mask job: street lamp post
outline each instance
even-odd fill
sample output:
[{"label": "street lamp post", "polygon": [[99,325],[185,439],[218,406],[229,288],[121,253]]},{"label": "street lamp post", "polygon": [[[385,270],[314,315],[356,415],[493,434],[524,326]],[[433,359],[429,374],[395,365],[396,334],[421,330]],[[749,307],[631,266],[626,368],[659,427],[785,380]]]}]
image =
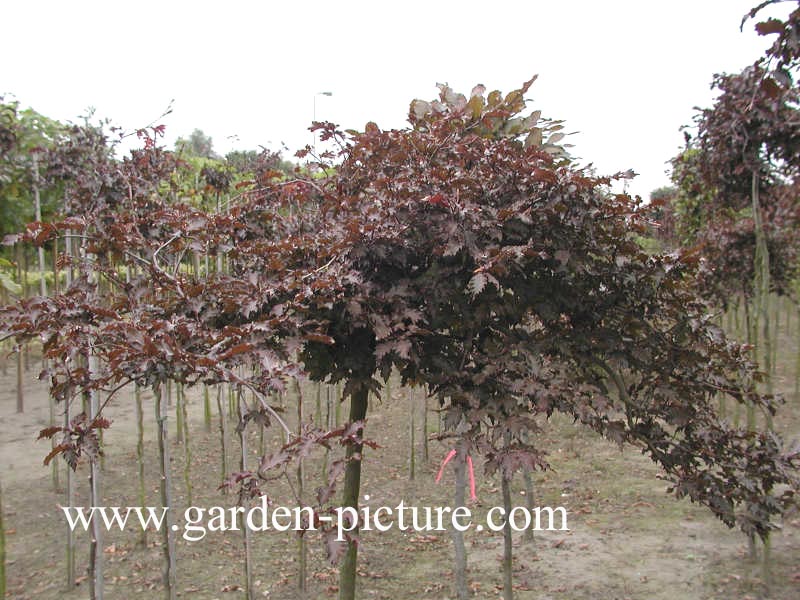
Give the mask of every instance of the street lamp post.
[{"label": "street lamp post", "polygon": [[[317,92],[313,97],[313,115],[312,122],[316,120],[316,100],[317,96],[328,96],[328,97],[332,96],[332,92],[329,91]],[[317,135],[315,130],[313,133],[313,146],[314,152],[316,155],[316,143]]]}]

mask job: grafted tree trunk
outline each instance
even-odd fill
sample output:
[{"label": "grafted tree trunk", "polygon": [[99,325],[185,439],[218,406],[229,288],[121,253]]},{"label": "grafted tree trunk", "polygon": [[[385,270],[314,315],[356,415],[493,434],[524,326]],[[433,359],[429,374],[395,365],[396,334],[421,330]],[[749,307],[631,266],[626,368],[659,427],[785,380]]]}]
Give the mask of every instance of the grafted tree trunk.
[{"label": "grafted tree trunk", "polygon": [[209,389],[207,384],[203,384],[203,397],[204,419],[204,425],[207,432],[211,432],[211,423],[212,419],[211,410]]},{"label": "grafted tree trunk", "polygon": [[[91,595],[92,600],[102,600],[104,596],[104,579],[102,523],[97,516],[93,515],[91,521],[90,565]],[[100,465],[98,458],[93,458],[90,463],[89,470],[90,506],[102,506]],[[98,394],[92,389],[89,393],[89,417],[90,421],[98,416],[99,407]],[[99,370],[98,361],[90,345],[88,360],[88,371],[90,379],[97,375]]]},{"label": "grafted tree trunk", "polygon": [[[245,591],[248,600],[255,600],[255,592],[253,583],[253,570],[251,552],[251,533],[245,521],[244,514],[240,514],[238,517],[240,521],[240,528],[243,533],[243,544],[245,575]],[[239,421],[238,431],[241,451],[240,456],[240,467],[242,473],[248,470],[246,426],[244,419],[242,391],[237,392],[237,413]],[[239,505],[245,509],[245,513],[249,508],[249,500],[244,489],[241,489],[239,499]]]},{"label": "grafted tree trunk", "polygon": [[163,581],[165,588],[165,599],[170,600],[176,600],[177,596],[176,583],[176,556],[175,533],[172,529],[173,522],[172,511],[168,509],[172,508],[172,482],[170,466],[169,436],[168,425],[168,411],[162,396],[161,384],[157,383],[153,390],[154,394],[158,436],[158,442],[160,473],[160,491],[162,506],[167,509],[162,529],[162,548],[164,556]]},{"label": "grafted tree trunk", "polygon": [[[326,421],[325,421],[327,429],[330,430],[334,428],[333,403],[333,399],[332,397],[333,393],[332,386],[327,383],[325,387],[326,395]],[[329,459],[330,449],[326,448],[323,458],[322,473],[323,478],[327,477],[327,472]]]},{"label": "grafted tree trunk", "polygon": [[[467,564],[466,549],[463,532],[453,527],[450,531],[454,549],[454,574],[457,600],[468,600],[469,596],[467,577]],[[454,510],[459,507],[465,506],[466,489],[467,485],[466,468],[466,451],[464,443],[459,442],[456,454],[452,461],[454,466],[455,481],[454,496]]]},{"label": "grafted tree trunk", "polygon": [[423,392],[422,407],[422,438],[421,442],[422,446],[422,459],[425,464],[427,464],[429,460],[428,426],[428,395]]},{"label": "grafted tree trunk", "polygon": [[[138,384],[135,384],[134,391],[134,395],[137,425],[137,444],[136,448],[137,460],[138,492],[139,506],[146,506],[146,500],[144,468],[144,441],[143,410],[141,390]],[[140,528],[138,544],[144,549],[147,545],[147,530],[144,528]]]},{"label": "grafted tree trunk", "polygon": [[322,427],[322,412],[321,399],[322,385],[319,381],[315,385],[315,407],[314,424],[318,427]]},{"label": "grafted tree trunk", "polygon": [[[307,590],[307,544],[305,536],[302,532],[298,532],[298,589],[303,596]],[[297,498],[299,507],[303,505],[304,491],[304,470],[303,457],[299,456],[297,464],[296,476],[297,488]],[[303,397],[299,382],[295,380],[296,397],[297,405],[297,428],[298,436],[302,435],[303,413]]]},{"label": "grafted tree trunk", "polygon": [[342,392],[339,384],[335,384],[333,388],[334,414],[334,427],[338,427],[341,422],[341,405],[343,400],[342,396]]},{"label": "grafted tree trunk", "polygon": [[[510,516],[512,507],[510,486],[511,482],[501,470],[502,476],[501,487],[502,491],[503,505],[505,512],[503,531],[503,546],[504,550],[502,563],[503,577],[503,596],[504,600],[513,600],[514,596],[513,589],[513,541]],[[510,445],[510,436],[506,432],[505,439],[506,446]]]},{"label": "grafted tree trunk", "polygon": [[[363,448],[362,444],[348,445],[346,453],[347,463],[345,472],[342,507],[351,507],[358,511],[358,500],[360,491],[361,465]],[[355,600],[357,555],[357,544],[351,541],[347,543],[347,549],[340,568],[339,579],[339,600]],[[349,418],[350,423],[364,419],[367,411],[369,390],[366,381],[353,392],[351,399]],[[357,535],[358,531],[357,525],[352,532]]]},{"label": "grafted tree trunk", "polygon": [[182,437],[180,440],[183,446],[184,456],[184,463],[183,474],[187,500],[187,506],[193,505],[193,489],[191,481],[191,476],[192,454],[190,443],[188,413],[185,392],[183,384],[177,384],[176,391],[179,411],[183,425],[182,430]]},{"label": "grafted tree trunk", "polygon": [[[33,187],[35,215],[35,220],[39,222],[42,221],[38,160],[37,153],[32,153],[33,181]],[[40,246],[37,249],[38,262],[39,288],[40,296],[43,298],[47,296],[47,286],[45,278],[45,252],[44,247]],[[60,486],[59,477],[59,461],[53,460],[51,463],[51,480],[54,490],[58,491]],[[49,422],[50,427],[55,426],[55,400],[52,394],[48,394]],[[47,360],[42,356],[42,364],[43,370],[47,370]],[[55,437],[51,437],[51,449],[56,446],[56,442]]]},{"label": "grafted tree trunk", "polygon": [[24,394],[23,390],[24,374],[24,354],[22,348],[18,346],[17,357],[17,367],[16,372],[17,376],[16,403],[16,413],[24,413]]},{"label": "grafted tree trunk", "polygon": [[[773,390],[771,370],[771,341],[768,304],[770,281],[770,270],[769,254],[762,220],[759,193],[760,182],[758,170],[754,169],[752,175],[752,208],[756,241],[756,245],[754,261],[754,283],[753,338],[756,361],[758,357],[759,345],[758,341],[759,329],[759,319],[763,320],[763,354],[765,358],[765,367],[767,386],[767,393],[771,394]],[[765,544],[765,551],[763,557],[763,568],[766,582],[769,578],[770,567],[769,560],[769,546]],[[755,431],[755,411],[752,405],[748,407],[748,430]],[[755,540],[751,535],[749,543],[751,557],[756,555]],[[771,417],[767,412],[767,427],[772,428]]]},{"label": "grafted tree trunk", "polygon": [[415,477],[416,451],[415,453],[415,416],[414,389],[413,387],[409,389],[409,479],[413,481]]},{"label": "grafted tree trunk", "polygon": [[181,393],[181,384],[177,382],[175,386],[176,396],[176,443],[180,445],[183,444],[184,436],[184,418],[183,401]]},{"label": "grafted tree trunk", "polygon": [[219,420],[220,447],[221,453],[221,482],[224,483],[227,477],[228,451],[227,419],[225,413],[225,404],[222,397],[222,387],[219,383],[217,386],[217,404]]},{"label": "grafted tree trunk", "polygon": [[[23,385],[24,377],[23,373],[25,369],[24,364],[25,359],[22,345],[17,345],[17,375],[16,398],[16,413],[24,413],[24,394]],[[22,243],[17,243],[16,248],[17,278],[22,288],[23,298],[26,294],[27,284],[22,280],[23,274],[22,270],[23,254]]]},{"label": "grafted tree trunk", "polygon": [[[67,524],[66,528],[65,547],[66,585],[66,590],[70,591],[74,588],[76,579],[75,564],[75,542],[74,533],[71,527]],[[68,466],[66,470],[65,501],[65,506],[69,508],[73,507],[75,503],[75,482],[73,470]],[[71,407],[71,391],[65,394],[64,427],[68,429],[72,420]]]}]

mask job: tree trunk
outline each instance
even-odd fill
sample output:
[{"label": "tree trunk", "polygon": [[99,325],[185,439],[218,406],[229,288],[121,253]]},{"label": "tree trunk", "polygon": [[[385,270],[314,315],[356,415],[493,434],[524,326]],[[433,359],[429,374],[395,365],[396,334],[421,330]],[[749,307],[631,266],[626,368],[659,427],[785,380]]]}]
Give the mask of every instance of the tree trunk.
[{"label": "tree trunk", "polygon": [[227,427],[224,402],[222,396],[222,387],[219,383],[217,386],[217,404],[219,420],[220,447],[221,451],[221,480],[223,484],[227,476],[228,469],[227,468],[227,453],[228,442]]},{"label": "tree trunk", "polygon": [[322,385],[319,381],[316,384],[316,393],[315,398],[316,402],[315,407],[314,423],[316,427],[322,427],[322,412],[321,399]]},{"label": "tree trunk", "polygon": [[[103,545],[102,538],[102,525],[100,519],[93,515],[91,521],[90,566],[91,600],[102,600],[104,595]],[[98,458],[90,461],[89,470],[90,506],[102,506],[100,465]],[[89,421],[95,419],[98,415],[99,406],[98,393],[92,389],[89,393]],[[97,375],[99,368],[97,359],[90,345],[88,359],[88,371],[90,379]]]},{"label": "tree trunk", "polygon": [[338,384],[336,384],[333,389],[334,413],[334,426],[338,427],[341,421],[341,405],[343,400],[341,392]]},{"label": "tree trunk", "polygon": [[504,548],[502,564],[503,576],[503,600],[513,600],[514,596],[513,591],[513,542],[510,518],[510,514],[512,509],[510,487],[510,480],[503,476],[501,485],[502,489],[503,504],[505,511],[505,520],[503,528],[503,534]]},{"label": "tree trunk", "polygon": [[181,393],[181,384],[177,382],[175,386],[176,396],[176,443],[182,446],[184,437],[184,420],[183,399]]},{"label": "tree trunk", "polygon": [[[347,447],[346,455],[347,461],[345,472],[342,507],[353,507],[357,512],[360,488],[361,466],[363,448],[362,444],[352,444]],[[339,580],[339,600],[355,600],[357,555],[357,544],[350,540],[347,544],[347,550],[340,569]],[[361,421],[365,418],[367,410],[369,389],[365,381],[351,396],[349,422]],[[357,525],[353,531],[357,535],[359,529]]]},{"label": "tree trunk", "polygon": [[[454,572],[457,600],[468,600],[469,596],[467,577],[467,564],[466,549],[463,532],[453,527],[450,532],[454,547]],[[465,501],[467,481],[466,472],[466,450],[462,441],[458,446],[456,455],[453,459],[455,478],[454,509],[465,506]]]},{"label": "tree trunk", "polygon": [[183,384],[178,384],[176,389],[181,417],[183,424],[181,441],[183,445],[184,455],[184,467],[183,472],[186,495],[187,506],[192,506],[193,502],[193,489],[191,481],[191,476],[192,454],[190,445],[188,415],[185,392]]},{"label": "tree trunk", "polygon": [[409,429],[409,479],[413,481],[415,478],[415,464],[416,460],[415,443],[415,416],[414,389],[413,387],[409,389],[409,414],[410,412]]},{"label": "tree trunk", "polygon": [[[307,545],[305,535],[301,532],[297,532],[298,536],[298,589],[302,595],[305,595],[307,588]],[[302,507],[304,494],[304,473],[303,456],[298,457],[296,476],[298,505]],[[297,408],[297,428],[298,436],[302,434],[303,412],[303,397],[299,382],[295,380]]]},{"label": "tree trunk", "polygon": [[772,319],[771,326],[772,334],[771,343],[772,357],[770,362],[772,371],[771,376],[772,385],[777,375],[777,359],[778,339],[780,328],[780,316],[782,300],[780,296],[775,295],[773,298],[774,310],[774,315]]},{"label": "tree trunk", "polygon": [[[66,562],[66,590],[70,591],[74,588],[76,580],[75,565],[75,541],[73,529],[67,525],[66,530],[65,556]],[[75,482],[73,470],[67,465],[66,474],[65,499],[65,506],[71,509],[75,504]],[[65,394],[64,427],[69,428],[72,419],[71,408],[71,389],[69,393]]]},{"label": "tree trunk", "polygon": [[[328,384],[325,385],[326,397],[326,426],[328,430],[333,429],[333,413],[332,386]],[[322,474],[323,479],[327,477],[327,471],[329,459],[330,449],[326,447],[325,452],[323,457]]]},{"label": "tree trunk", "polygon": [[16,413],[24,413],[24,394],[23,390],[24,374],[24,358],[22,348],[18,345],[17,358],[17,379],[16,402]]},{"label": "tree trunk", "polygon": [[[766,360],[765,370],[767,378],[767,392],[772,394],[772,379],[770,371],[771,347],[769,324],[768,299],[770,282],[769,261],[769,256],[761,213],[759,193],[760,184],[758,171],[754,170],[752,174],[752,207],[756,244],[754,260],[754,283],[753,287],[754,307],[752,321],[755,360],[758,360],[758,354],[761,349]],[[751,403],[748,407],[748,431],[755,431],[755,410]],[[763,332],[764,344],[762,348],[758,342],[759,328],[759,319],[763,319]],[[749,542],[750,556],[755,557],[755,538],[751,536]],[[768,563],[764,562],[765,572],[769,567]],[[764,560],[768,560],[765,552]]]},{"label": "tree trunk", "polygon": [[[35,152],[32,155],[33,177],[33,187],[35,215],[35,221],[42,222],[40,191],[39,186],[39,177],[38,158]],[[45,249],[40,245],[37,249],[39,282],[40,286],[39,293],[42,298],[47,297],[47,287],[45,277]],[[53,460],[51,463],[51,480],[54,491],[58,491],[60,486],[59,477],[59,461]],[[55,400],[52,394],[48,394],[49,422],[50,427],[55,427]],[[43,356],[42,361],[43,370],[47,370],[47,361]],[[51,437],[51,449],[56,447],[56,441],[54,437]]]},{"label": "tree trunk", "polygon": [[[243,543],[245,578],[245,589],[247,600],[255,600],[255,591],[253,583],[253,572],[251,554],[251,532],[245,521],[244,514],[238,515],[240,523],[240,527],[243,533]],[[244,415],[242,409],[242,396],[240,391],[237,395],[237,413],[240,425],[238,428],[241,453],[240,454],[240,469],[242,473],[248,470],[246,428],[244,425]],[[249,500],[244,489],[240,490],[239,505],[245,509],[245,513],[249,508]]]},{"label": "tree trunk", "polygon": [[[140,506],[146,506],[145,478],[144,461],[144,441],[143,418],[143,410],[141,392],[139,385],[135,384],[134,391],[134,395],[137,425],[137,443],[136,447],[137,461],[138,487],[138,500]],[[147,529],[141,528],[139,534],[139,539],[138,543],[142,548],[146,548],[147,544]]]},{"label": "tree trunk", "polygon": [[204,419],[204,425],[207,432],[211,432],[211,423],[212,419],[211,410],[209,389],[207,384],[203,384],[203,397]]},{"label": "tree trunk", "polygon": [[155,400],[155,405],[158,435],[158,442],[160,473],[160,491],[162,506],[167,509],[165,521],[162,527],[162,546],[164,557],[163,582],[165,587],[165,599],[170,600],[176,600],[177,596],[176,583],[176,558],[175,533],[172,528],[173,523],[172,510],[172,481],[170,467],[169,436],[168,427],[168,413],[166,405],[162,398],[161,383],[156,383],[153,389]]},{"label": "tree trunk", "polygon": [[422,411],[423,409],[422,416],[422,459],[425,464],[427,464],[429,460],[428,428],[428,395],[423,392]]}]

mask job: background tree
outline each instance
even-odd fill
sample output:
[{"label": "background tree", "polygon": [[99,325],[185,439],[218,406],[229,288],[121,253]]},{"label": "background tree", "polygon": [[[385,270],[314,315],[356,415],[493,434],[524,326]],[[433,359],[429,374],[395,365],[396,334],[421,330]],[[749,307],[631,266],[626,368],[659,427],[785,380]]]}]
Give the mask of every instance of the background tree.
[{"label": "background tree", "polygon": [[175,150],[178,154],[183,155],[202,158],[217,159],[220,157],[214,152],[212,138],[206,134],[200,129],[195,128],[187,138],[179,137],[175,143]]}]

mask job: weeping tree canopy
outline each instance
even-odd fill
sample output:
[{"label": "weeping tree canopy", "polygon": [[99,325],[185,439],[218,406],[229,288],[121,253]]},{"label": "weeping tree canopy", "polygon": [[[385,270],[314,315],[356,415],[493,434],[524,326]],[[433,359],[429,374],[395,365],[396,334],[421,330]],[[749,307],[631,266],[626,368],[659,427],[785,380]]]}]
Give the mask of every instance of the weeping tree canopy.
[{"label": "weeping tree canopy", "polygon": [[[726,339],[691,286],[699,261],[698,252],[648,256],[635,241],[649,225],[640,206],[627,195],[610,192],[611,178],[597,177],[573,165],[562,144],[562,124],[528,111],[524,97],[533,80],[506,95],[476,85],[468,97],[441,85],[437,100],[411,102],[407,128],[387,131],[369,122],[363,132],[341,132],[333,124],[318,124],[321,138],[339,149],[322,155],[324,176],[264,177],[232,200],[228,212],[221,215],[171,201],[164,189],[175,158],[152,143],[121,162],[92,159],[69,180],[82,210],[51,224],[31,224],[17,240],[39,243],[68,234],[82,241],[81,272],[95,272],[106,285],[84,274],[58,296],[25,300],[2,310],[2,337],[41,338],[51,366],[46,374],[58,399],[68,401],[86,389],[113,391],[132,381],[151,386],[170,379],[187,384],[225,382],[254,391],[259,400],[246,408],[243,422],[259,417],[280,425],[280,417],[268,403],[269,391],[284,389],[287,379],[304,373],[315,379],[344,380],[347,395],[377,389],[392,367],[442,400],[446,424],[484,456],[486,470],[509,477],[517,468],[547,467],[546,451],[536,436],[541,420],[559,410],[620,444],[633,444],[662,466],[676,494],[707,505],[721,521],[765,537],[775,518],[794,498],[797,452],[786,450],[775,433],[736,430],[716,415],[711,400],[718,394],[773,412],[774,399],[757,393],[746,349]],[[363,421],[330,432],[307,428],[299,434],[284,429],[288,444],[236,479],[254,490],[268,483],[270,473],[321,444],[361,445]],[[191,253],[225,254],[229,271],[193,273],[180,267]],[[320,511],[330,500],[344,463],[333,465],[318,497]],[[86,436],[66,429],[60,451],[79,455]],[[80,355],[95,355],[104,369],[91,375],[80,366]],[[121,267],[131,268],[129,280],[120,275]]]}]

